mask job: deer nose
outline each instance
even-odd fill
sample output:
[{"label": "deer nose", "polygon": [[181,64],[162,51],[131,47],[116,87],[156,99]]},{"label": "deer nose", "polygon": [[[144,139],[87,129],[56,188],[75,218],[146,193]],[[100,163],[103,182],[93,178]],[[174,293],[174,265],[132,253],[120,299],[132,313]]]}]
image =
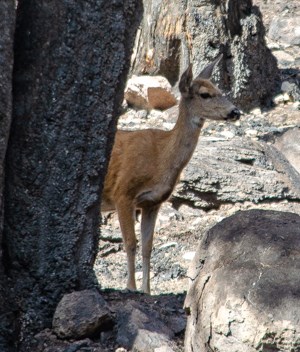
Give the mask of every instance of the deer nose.
[{"label": "deer nose", "polygon": [[226,119],[234,120],[235,121],[239,119],[241,115],[241,113],[239,109],[235,108],[228,114]]}]

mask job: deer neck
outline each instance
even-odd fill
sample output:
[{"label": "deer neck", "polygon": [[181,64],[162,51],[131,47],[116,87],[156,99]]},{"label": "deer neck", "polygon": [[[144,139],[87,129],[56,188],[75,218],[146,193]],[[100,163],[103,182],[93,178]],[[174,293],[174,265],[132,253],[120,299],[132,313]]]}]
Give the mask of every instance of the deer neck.
[{"label": "deer neck", "polygon": [[179,107],[179,114],[178,119],[174,127],[170,132],[170,136],[167,151],[169,156],[170,166],[174,171],[178,175],[188,162],[190,159],[196,147],[201,129],[204,123],[204,119],[199,116],[194,116],[192,112],[189,109],[188,105],[185,100],[181,100]]}]

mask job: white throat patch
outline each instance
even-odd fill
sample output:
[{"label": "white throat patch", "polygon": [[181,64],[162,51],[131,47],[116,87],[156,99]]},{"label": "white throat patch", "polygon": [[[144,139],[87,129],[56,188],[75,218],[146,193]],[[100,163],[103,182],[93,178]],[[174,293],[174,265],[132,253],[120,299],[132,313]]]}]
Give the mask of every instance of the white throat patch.
[{"label": "white throat patch", "polygon": [[202,127],[204,123],[204,119],[202,117],[198,116],[193,116],[191,119],[192,125],[193,125],[200,128],[201,127]]}]

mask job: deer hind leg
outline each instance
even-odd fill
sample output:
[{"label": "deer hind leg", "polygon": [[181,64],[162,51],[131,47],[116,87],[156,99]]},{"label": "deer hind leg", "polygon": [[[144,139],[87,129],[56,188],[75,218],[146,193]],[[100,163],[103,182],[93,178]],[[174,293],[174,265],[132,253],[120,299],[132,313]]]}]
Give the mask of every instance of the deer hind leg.
[{"label": "deer hind leg", "polygon": [[116,206],[117,211],[123,239],[125,249],[127,256],[128,279],[127,282],[127,289],[132,290],[136,290],[135,273],[135,267],[136,245],[136,238],[134,226],[135,222],[135,207],[129,202],[122,202]]},{"label": "deer hind leg", "polygon": [[142,211],[141,234],[142,236],[142,260],[143,276],[142,291],[146,293],[150,294],[150,259],[152,250],[154,229],[157,216],[160,206],[156,206],[149,208],[143,208]]}]

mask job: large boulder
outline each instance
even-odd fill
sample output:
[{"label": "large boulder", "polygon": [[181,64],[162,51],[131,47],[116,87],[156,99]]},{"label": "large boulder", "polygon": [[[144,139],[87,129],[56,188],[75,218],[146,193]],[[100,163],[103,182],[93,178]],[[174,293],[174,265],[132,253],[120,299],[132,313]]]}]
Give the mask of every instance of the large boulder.
[{"label": "large boulder", "polygon": [[191,282],[191,286],[186,297],[185,308],[189,314],[187,325],[185,341],[185,351],[255,352],[278,351],[300,351],[300,218],[297,214],[283,212],[256,210],[251,210],[244,212],[240,212],[222,221],[206,233],[200,244],[188,275]]},{"label": "large boulder", "polygon": [[208,210],[218,208],[223,204],[251,202],[256,203],[285,200],[300,201],[300,176],[280,151],[266,143],[243,137],[236,137],[232,139],[208,137],[201,137],[192,159],[185,169],[180,182],[173,195],[172,202],[179,206],[183,203]]},{"label": "large boulder", "polygon": [[148,76],[134,76],[129,79],[126,87],[124,96],[128,104],[140,109],[150,110],[151,109],[157,109],[164,110],[169,108],[175,105],[177,101],[171,90],[171,85],[165,77],[159,76]]}]

